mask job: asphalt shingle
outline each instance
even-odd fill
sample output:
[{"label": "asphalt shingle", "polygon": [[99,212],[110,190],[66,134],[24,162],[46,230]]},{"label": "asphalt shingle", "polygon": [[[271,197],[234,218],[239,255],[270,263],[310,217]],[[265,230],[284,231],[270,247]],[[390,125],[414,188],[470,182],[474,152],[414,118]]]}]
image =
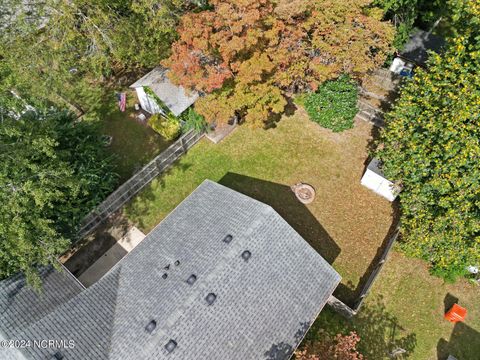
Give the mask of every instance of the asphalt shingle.
[{"label": "asphalt shingle", "polygon": [[[131,252],[94,285],[72,297],[64,296],[64,302],[30,322],[16,327],[7,334],[11,337],[33,339],[63,339],[75,341],[75,347],[62,349],[27,347],[21,351],[26,358],[44,359],[59,351],[68,359],[243,359],[288,359],[340,281],[340,275],[270,207],[207,179],[168,216]],[[157,323],[152,334],[144,328],[153,320]],[[210,292],[217,296],[210,306],[205,298]],[[198,278],[193,284],[188,284],[187,279],[193,274]],[[246,261],[241,255],[247,249],[251,255]],[[229,243],[223,241],[228,234],[233,238]],[[173,348],[165,346],[172,341],[177,345]]]}]

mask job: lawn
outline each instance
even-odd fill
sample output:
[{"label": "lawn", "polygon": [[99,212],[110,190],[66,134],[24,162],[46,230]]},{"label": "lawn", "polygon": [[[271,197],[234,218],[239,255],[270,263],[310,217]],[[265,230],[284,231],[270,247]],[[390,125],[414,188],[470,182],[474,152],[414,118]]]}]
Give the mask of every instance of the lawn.
[{"label": "lawn", "polygon": [[142,123],[135,118],[134,104],[137,100],[134,92],[127,92],[127,107],[125,112],[120,112],[114,98],[110,103],[106,103],[100,112],[102,126],[101,130],[103,134],[114,137],[108,149],[115,159],[116,171],[120,176],[120,183],[122,183],[130,177],[144,165],[169,146],[172,143],[164,139],[145,124]]},{"label": "lawn", "polygon": [[[367,146],[371,138],[372,126],[361,121],[357,123],[355,128],[340,134],[335,134],[308,120],[305,112],[297,111],[294,115],[283,119],[276,128],[268,130],[254,129],[242,126],[219,144],[215,145],[204,139],[187,153],[169,173],[157,179],[128,206],[125,213],[146,234],[205,179],[211,179],[255,198],[272,206],[326,259],[336,268],[344,280],[336,293],[340,298],[350,303],[356,298],[360,285],[368,275],[369,266],[381,248],[392,226],[394,210],[389,202],[379,197],[360,185],[360,179],[363,173],[367,156]],[[314,186],[317,193],[316,201],[307,206],[300,204],[295,198],[289,187],[299,182],[305,182]]]},{"label": "lawn", "polygon": [[[346,333],[355,329],[361,338],[359,349],[370,359],[384,359],[388,352],[400,348],[408,350],[408,358],[418,360],[428,360],[432,359],[445,360],[450,353],[460,360],[472,360],[480,358],[480,308],[478,304],[479,287],[462,279],[454,284],[445,284],[441,279],[430,276],[425,261],[408,258],[397,252],[393,251],[359,314],[351,321],[347,321],[329,309],[324,309],[304,340],[304,344],[309,344],[319,336],[319,329],[327,329],[332,333],[341,332]],[[466,307],[468,312],[465,323],[453,324],[443,319],[443,314],[457,298],[459,305]]]},{"label": "lawn", "polygon": [[[164,176],[158,178],[125,209],[125,215],[145,232],[150,231],[206,178],[216,181],[272,205],[300,234],[336,268],[343,278],[336,295],[346,302],[352,301],[372,262],[395,223],[396,210],[386,201],[363,188],[359,182],[364,170],[372,131],[371,125],[357,120],[354,129],[338,134],[334,134],[309,121],[303,111],[299,110],[292,116],[283,118],[275,129],[257,130],[241,126],[217,146],[204,139],[193,148]],[[348,321],[326,308],[306,336],[304,343],[309,344],[317,338],[322,328],[334,333],[356,330],[361,337],[360,348],[370,359],[385,359],[389,351],[399,348],[408,350],[409,358],[417,360],[445,359],[448,353],[456,355],[459,360],[477,359],[480,352],[480,310],[478,306],[478,288],[464,281],[453,284],[444,284],[440,279],[429,276],[425,262],[406,258],[394,250],[357,317]],[[300,181],[310,183],[316,188],[317,198],[312,204],[305,206],[296,201],[288,187]],[[444,311],[451,303],[454,296],[469,312],[466,322],[455,326],[442,318]]]}]

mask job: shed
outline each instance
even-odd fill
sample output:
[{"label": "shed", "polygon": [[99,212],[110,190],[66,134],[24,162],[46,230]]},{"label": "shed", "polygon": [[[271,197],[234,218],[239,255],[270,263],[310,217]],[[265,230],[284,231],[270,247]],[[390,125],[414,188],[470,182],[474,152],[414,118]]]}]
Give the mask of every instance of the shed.
[{"label": "shed", "polygon": [[413,70],[415,66],[420,66],[425,67],[429,56],[428,51],[433,51],[437,53],[441,53],[445,44],[445,40],[441,37],[425,31],[419,30],[410,36],[409,40],[404,47],[403,51],[401,51],[393,61],[390,67],[390,71],[399,75],[413,77]]},{"label": "shed", "polygon": [[[340,275],[271,207],[207,179],[159,224],[147,237],[98,281],[87,289],[78,289],[78,283],[56,282],[57,286],[44,288],[43,295],[20,286],[26,282],[20,277],[0,281],[0,339],[26,340],[43,339],[65,340],[67,344],[55,343],[55,347],[27,347],[15,349],[0,349],[0,359],[49,359],[53,356],[73,360],[93,359],[98,360],[162,359],[169,360],[201,359],[220,360],[288,360],[339,283]],[[50,279],[59,277],[56,273]]]},{"label": "shed", "polygon": [[[159,104],[156,97],[176,116],[178,116],[191,106],[198,99],[199,95],[196,91],[188,91],[181,86],[174,85],[169,79],[167,75],[169,70],[161,67],[157,67],[129,86],[135,89],[142,109],[152,114],[159,113],[165,114],[166,110],[162,108],[162,104]],[[153,92],[154,96],[148,93],[147,87]]]},{"label": "shed", "polygon": [[435,35],[430,32],[419,30],[410,36],[409,40],[404,47],[404,49],[400,52],[399,56],[405,60],[421,66],[425,66],[428,58],[428,51],[433,51],[440,54],[442,50],[445,45],[445,41],[442,37]]},{"label": "shed", "polygon": [[374,158],[369,164],[361,180],[361,184],[374,192],[390,201],[394,201],[398,194],[398,192],[395,188],[393,182],[385,178],[384,174],[381,168],[381,164],[379,160]]}]

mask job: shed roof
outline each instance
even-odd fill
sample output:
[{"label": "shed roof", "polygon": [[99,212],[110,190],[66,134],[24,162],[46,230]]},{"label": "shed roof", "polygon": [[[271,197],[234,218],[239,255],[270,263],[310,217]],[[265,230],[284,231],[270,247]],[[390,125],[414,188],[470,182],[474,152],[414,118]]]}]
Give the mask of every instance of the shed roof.
[{"label": "shed roof", "polygon": [[[71,339],[75,341],[75,348],[58,349],[66,359],[219,359],[277,359],[288,359],[339,283],[340,277],[324,259],[269,206],[223,186],[206,180],[168,216],[130,253],[95,284],[36,319],[12,330],[0,325],[7,338],[30,339]],[[46,359],[56,351],[51,348],[28,347],[21,350],[27,359]],[[152,334],[145,330],[152,319],[157,324]],[[186,281],[193,274],[197,280],[191,285]],[[176,345],[170,353],[166,346]]]},{"label": "shed roof", "polygon": [[179,116],[182,113],[198,99],[199,95],[197,92],[193,91],[188,92],[181,86],[174,85],[169,79],[167,75],[169,70],[161,67],[157,67],[145,75],[130,86],[131,88],[135,88],[148,86],[170,110],[175,116]]},{"label": "shed roof", "polygon": [[428,58],[428,50],[433,51],[437,53],[441,52],[445,44],[445,40],[441,37],[425,31],[419,30],[410,36],[410,40],[406,44],[404,48],[400,54],[400,56],[419,65],[425,65]]}]

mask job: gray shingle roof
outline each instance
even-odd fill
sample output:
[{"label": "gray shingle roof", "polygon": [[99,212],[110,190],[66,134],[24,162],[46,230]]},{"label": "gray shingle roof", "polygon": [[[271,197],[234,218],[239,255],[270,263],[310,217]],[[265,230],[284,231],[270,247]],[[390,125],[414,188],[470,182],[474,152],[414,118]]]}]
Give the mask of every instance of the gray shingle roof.
[{"label": "gray shingle roof", "polygon": [[[66,359],[182,359],[288,359],[340,281],[340,277],[327,262],[282,219],[271,207],[210,181],[205,181],[169,215],[130,253],[95,284],[59,306],[24,329],[17,328],[10,336],[25,339],[74,339],[75,348],[60,350]],[[46,359],[57,350],[28,347],[22,351],[27,358]],[[151,334],[144,329],[151,320],[155,320],[157,329]],[[171,339],[178,345],[170,354],[164,347]],[[206,296],[212,292],[217,296],[212,305],[207,305]],[[191,274],[197,275],[197,281],[191,286],[186,281]],[[252,254],[246,262],[241,255],[246,249]],[[222,241],[228,235],[232,236],[230,244]]]},{"label": "gray shingle roof", "polygon": [[191,91],[188,95],[183,87],[172,84],[167,75],[170,70],[160,67],[156,67],[151,71],[130,86],[132,88],[143,87],[147,86],[159,97],[175,116],[178,116],[182,113],[198,99],[199,95],[196,91]]}]

